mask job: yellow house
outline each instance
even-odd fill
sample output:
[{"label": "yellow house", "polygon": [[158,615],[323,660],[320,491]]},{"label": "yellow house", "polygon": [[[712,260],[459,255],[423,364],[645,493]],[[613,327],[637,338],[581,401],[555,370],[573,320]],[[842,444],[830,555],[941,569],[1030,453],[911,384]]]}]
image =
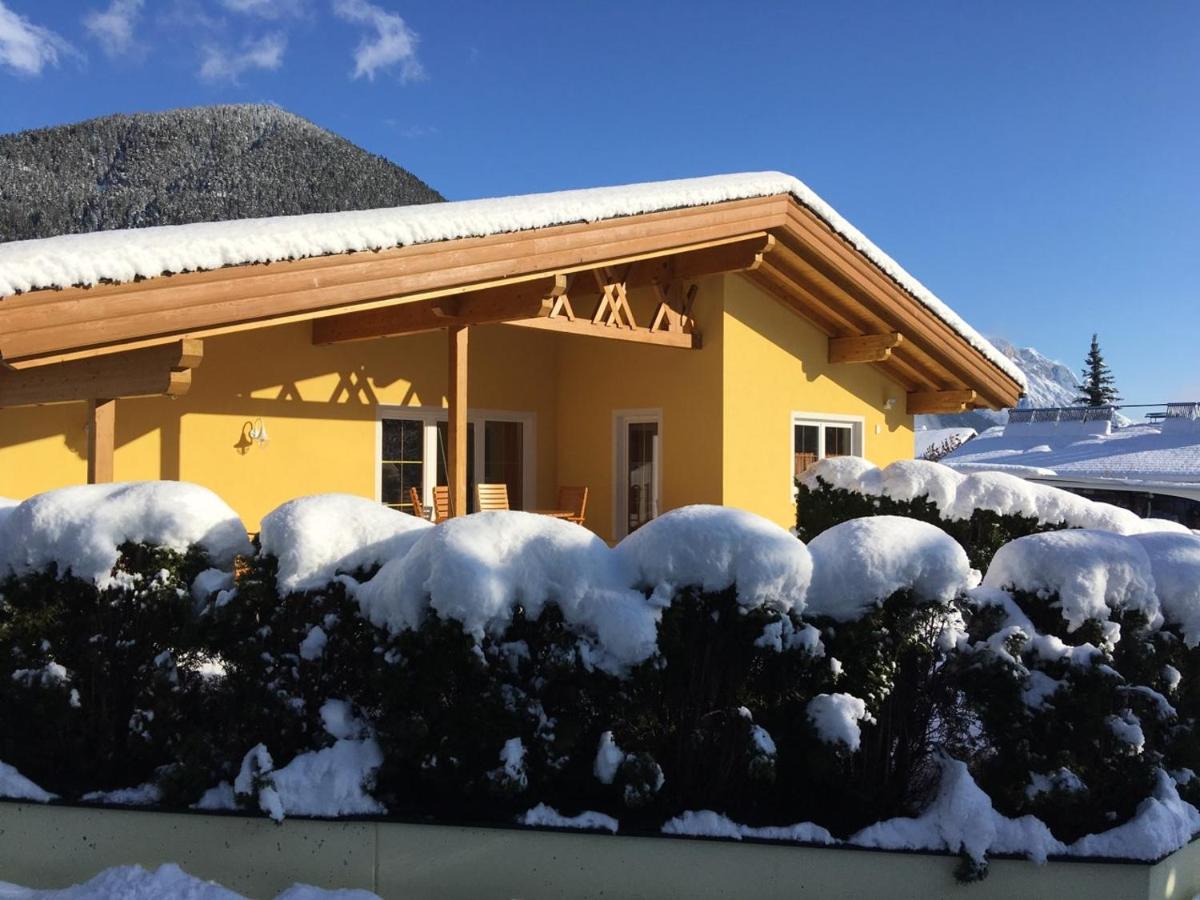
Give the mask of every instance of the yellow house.
[{"label": "yellow house", "polygon": [[913,414],[1014,405],[1025,386],[1019,371],[954,313],[796,179],[777,173],[758,173],[480,201],[98,233],[0,245],[0,496],[15,498],[87,480],[183,479],[210,487],[236,508],[252,531],[265,513],[291,497],[327,491],[349,492],[407,509],[412,486],[428,504],[436,484],[448,484],[455,511],[471,509],[472,483],[506,483],[513,507],[553,509],[560,486],[588,486],[587,525],[611,541],[663,510],[694,502],[749,508],[785,526],[794,522],[793,480],[797,471],[821,456],[857,453],[880,465],[911,456]]}]

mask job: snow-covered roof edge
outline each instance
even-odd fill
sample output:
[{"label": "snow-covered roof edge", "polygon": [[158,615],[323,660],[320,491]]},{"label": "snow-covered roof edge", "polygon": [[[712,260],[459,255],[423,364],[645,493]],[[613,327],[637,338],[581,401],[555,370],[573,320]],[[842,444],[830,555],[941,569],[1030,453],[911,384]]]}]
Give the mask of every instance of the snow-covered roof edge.
[{"label": "snow-covered roof edge", "polygon": [[98,232],[0,244],[0,297],[33,290],[131,281],[141,277],[395,247],[521,231],[783,194],[796,198],[1025,390],[1026,380],[1021,370],[948,306],[800,180],[778,171],[734,174],[498,198],[399,207]]}]

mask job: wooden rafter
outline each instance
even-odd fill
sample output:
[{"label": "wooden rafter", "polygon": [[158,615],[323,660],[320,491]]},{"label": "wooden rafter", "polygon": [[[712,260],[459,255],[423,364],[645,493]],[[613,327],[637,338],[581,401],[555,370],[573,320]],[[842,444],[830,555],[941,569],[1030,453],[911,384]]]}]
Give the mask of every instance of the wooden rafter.
[{"label": "wooden rafter", "polygon": [[653,321],[650,327],[651,332],[664,331],[677,334],[694,332],[694,322],[692,318],[692,310],[699,286],[692,284],[685,292],[682,282],[675,281],[667,285],[654,285],[655,289],[660,301]]},{"label": "wooden rafter", "polygon": [[20,370],[0,370],[0,407],[35,405],[61,402],[161,395],[180,396],[187,392],[191,383],[191,370],[199,365],[203,357],[203,342],[189,339],[133,351]]},{"label": "wooden rafter", "polygon": [[510,326],[525,327],[562,333],[655,345],[671,348],[686,349],[698,349],[702,346],[700,333],[674,333],[663,331],[652,331],[648,328],[617,328],[595,323],[587,319],[577,318],[573,321],[561,316],[509,321],[504,324]]},{"label": "wooden rafter", "polygon": [[557,306],[556,300],[564,295],[568,279],[563,275],[550,275],[542,278],[489,288],[482,291],[429,301],[404,303],[388,307],[316,319],[312,323],[312,339],[314,344],[328,344],[424,332],[452,326],[504,322],[512,319],[535,318],[550,315]]},{"label": "wooden rafter", "polygon": [[904,338],[898,331],[886,333],[830,338],[828,349],[828,362],[833,363],[861,363],[884,362],[891,358],[893,350],[902,344]]},{"label": "wooden rafter", "polygon": [[927,391],[911,392],[907,394],[907,411],[909,415],[932,414],[947,414],[964,412],[975,404],[978,398],[975,390],[968,389],[960,390]]}]

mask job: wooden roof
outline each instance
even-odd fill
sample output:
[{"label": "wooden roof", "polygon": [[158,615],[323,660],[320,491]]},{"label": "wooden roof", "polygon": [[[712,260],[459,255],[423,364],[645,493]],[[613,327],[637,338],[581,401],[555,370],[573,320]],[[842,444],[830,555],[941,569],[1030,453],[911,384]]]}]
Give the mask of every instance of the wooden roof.
[{"label": "wooden roof", "polygon": [[[316,319],[314,338],[340,340],[487,321],[544,326],[551,310],[564,331],[614,336],[603,321],[565,321],[547,303],[567,291],[572,279],[596,272],[595,283],[667,285],[720,272],[739,271],[831,337],[831,360],[877,365],[909,392],[909,410],[915,412],[1015,406],[1022,386],[955,329],[790,194],[781,194],[581,223],[402,247],[159,276],[132,283],[33,291],[0,299],[0,396],[20,370],[286,322]],[[697,346],[700,338],[673,327],[637,338],[669,346]]]}]

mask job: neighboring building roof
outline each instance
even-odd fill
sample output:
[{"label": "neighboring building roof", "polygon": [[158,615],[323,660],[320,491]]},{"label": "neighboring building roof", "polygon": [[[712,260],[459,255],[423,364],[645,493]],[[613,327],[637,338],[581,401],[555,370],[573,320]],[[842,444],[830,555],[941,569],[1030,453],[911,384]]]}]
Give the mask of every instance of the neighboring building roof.
[{"label": "neighboring building roof", "polygon": [[951,440],[957,439],[960,443],[964,443],[978,435],[976,429],[968,427],[947,427],[949,428],[922,429],[914,432],[914,458],[921,459],[932,449],[936,448]]},{"label": "neighboring building roof", "polygon": [[1200,485],[1200,420],[1182,416],[1155,422],[1112,428],[1110,422],[1021,423],[990,429],[943,459],[944,463],[962,471],[981,470],[1007,471],[1020,476],[1041,480],[1051,478],[1128,484],[1145,487],[1156,484]]},{"label": "neighboring building roof", "polygon": [[0,244],[0,297],[43,289],[126,282],[167,274],[346,253],[350,251],[379,250],[465,238],[480,237],[749,199],[785,195],[794,197],[1020,387],[1027,385],[1022,371],[944,303],[799,180],[780,172],[738,174],[522,196],[391,208],[112,231]]}]

